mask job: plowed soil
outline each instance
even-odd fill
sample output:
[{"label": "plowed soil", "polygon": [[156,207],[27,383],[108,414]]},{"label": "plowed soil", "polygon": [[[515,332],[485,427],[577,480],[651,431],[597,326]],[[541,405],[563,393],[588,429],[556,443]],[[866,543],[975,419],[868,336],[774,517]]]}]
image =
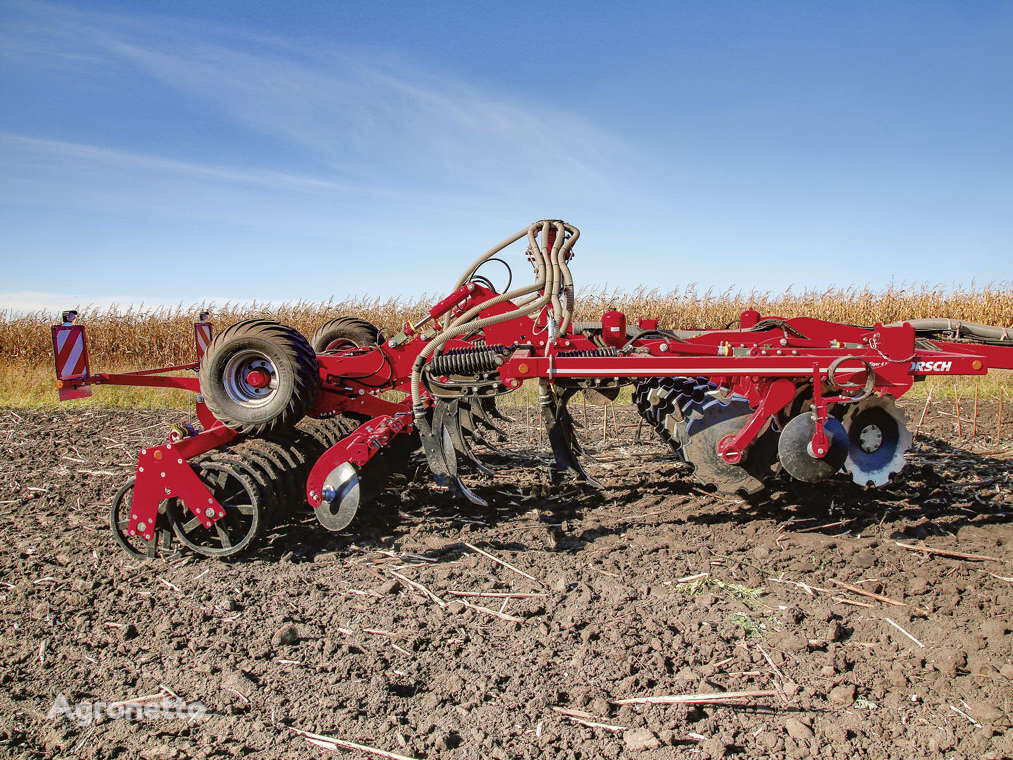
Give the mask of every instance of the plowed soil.
[{"label": "plowed soil", "polygon": [[[491,507],[464,505],[419,477],[397,477],[342,535],[326,533],[303,511],[271,529],[248,555],[228,563],[187,555],[137,562],[116,548],[107,525],[108,506],[144,444],[163,441],[173,412],[0,411],[0,756],[160,758],[376,756],[313,742],[309,732],[415,758],[802,758],[1013,758],[1013,479],[1010,474],[1012,426],[996,431],[996,408],[981,408],[974,441],[958,441],[953,410],[936,403],[930,411],[902,477],[885,489],[862,490],[842,478],[813,487],[778,480],[761,500],[746,501],[705,491],[667,451],[626,409],[604,418],[609,443],[601,444],[602,407],[575,410],[603,491],[548,487],[545,453],[522,408],[508,447],[518,458],[492,457],[501,470],[495,480],[467,478]],[[152,714],[143,719],[104,719],[85,725],[49,713],[60,694],[70,706],[169,694],[207,710],[201,719]],[[636,697],[748,692],[727,704],[620,704]],[[899,544],[983,555],[978,561],[927,554]],[[495,562],[469,544],[525,573]]]}]

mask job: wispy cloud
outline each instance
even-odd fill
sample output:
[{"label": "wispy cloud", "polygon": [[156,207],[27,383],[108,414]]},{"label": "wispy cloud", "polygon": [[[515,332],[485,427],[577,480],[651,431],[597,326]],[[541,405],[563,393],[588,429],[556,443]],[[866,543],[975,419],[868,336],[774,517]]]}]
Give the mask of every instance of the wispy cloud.
[{"label": "wispy cloud", "polygon": [[[390,51],[365,50],[303,40],[300,45],[259,35],[210,28],[200,29],[179,21],[122,17],[38,4],[21,5],[31,18],[31,32],[20,45],[19,54],[46,58],[54,65],[68,58],[100,62],[96,66],[147,76],[233,121],[236,127],[271,136],[338,177],[336,184],[384,181],[417,188],[494,189],[552,183],[574,192],[603,185],[629,148],[568,108],[559,97],[522,99],[499,94],[448,72],[433,70]],[[209,166],[208,173],[227,180],[230,173],[251,180],[251,173]],[[166,161],[162,168],[173,171],[184,168],[185,162]]]},{"label": "wispy cloud", "polygon": [[[0,81],[18,82],[28,109],[8,108],[0,117],[0,218],[6,225],[0,255],[6,298],[25,308],[63,309],[74,303],[129,303],[168,291],[294,297],[392,289],[443,289],[442,276],[457,276],[456,265],[433,265],[458,252],[469,260],[487,244],[542,216],[589,217],[582,209],[642,204],[644,194],[621,190],[630,172],[630,148],[565,102],[565,87],[540,93],[513,93],[481,81],[472,71],[445,69],[398,52],[303,38],[296,41],[139,12],[118,14],[19,0],[0,0]],[[90,263],[59,281],[37,264],[49,256]],[[38,294],[53,284],[80,294]],[[132,297],[101,296],[111,290]]]},{"label": "wispy cloud", "polygon": [[136,170],[147,170],[188,175],[211,180],[275,188],[280,186],[313,190],[325,190],[350,192],[363,190],[363,186],[351,183],[342,183],[289,173],[266,170],[247,170],[224,166],[187,161],[72,142],[36,138],[0,131],[0,142],[18,149]]}]

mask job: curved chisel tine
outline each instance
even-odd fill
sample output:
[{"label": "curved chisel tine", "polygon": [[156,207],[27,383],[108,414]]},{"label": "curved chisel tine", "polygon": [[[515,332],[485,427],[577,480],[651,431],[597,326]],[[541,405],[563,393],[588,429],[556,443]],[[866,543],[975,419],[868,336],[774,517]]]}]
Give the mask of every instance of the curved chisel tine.
[{"label": "curved chisel tine", "polygon": [[572,463],[573,468],[577,475],[578,480],[602,491],[603,487],[601,483],[587,473],[579,459],[574,456]]},{"label": "curved chisel tine", "polygon": [[496,419],[507,422],[515,422],[514,418],[504,414],[499,410],[494,397],[485,397],[480,400],[480,403],[484,405],[485,409],[489,415]]},{"label": "curved chisel tine", "polygon": [[461,399],[460,404],[460,417],[462,430],[464,434],[470,436],[480,444],[494,451],[498,451],[498,447],[489,442],[478,430],[472,412],[473,408],[471,402],[465,399]]},{"label": "curved chisel tine", "polygon": [[478,435],[476,431],[475,422],[472,411],[472,406],[470,400],[465,397],[459,400],[458,414],[460,421],[462,430],[464,434],[477,439]]},{"label": "curved chisel tine", "polygon": [[437,403],[437,408],[434,412],[432,422],[425,416],[419,417],[415,422],[426,458],[434,480],[439,486],[450,486],[456,476],[456,456],[451,443],[449,455],[452,461],[448,462],[448,449],[442,415],[439,408],[441,404]]},{"label": "curved chisel tine", "polygon": [[477,428],[474,428],[470,431],[465,430],[466,434],[471,436],[480,444],[493,451],[499,451],[499,447],[491,442],[480,433]]},{"label": "curved chisel tine", "polygon": [[455,449],[464,456],[481,472],[490,476],[494,474],[492,469],[483,464],[474,454],[464,438],[461,422],[461,404],[460,400],[454,400],[449,405],[447,416],[444,422],[450,434]]},{"label": "curved chisel tine", "polygon": [[480,399],[472,408],[473,416],[475,420],[485,426],[486,428],[495,432],[499,435],[501,440],[504,440],[507,432],[498,426],[489,418],[487,409]]},{"label": "curved chisel tine", "polygon": [[[564,429],[559,433],[562,440],[562,446],[566,447],[567,453],[567,467],[574,472],[577,480],[598,489],[603,489],[601,484],[587,473],[579,457],[580,449],[579,445],[571,432]],[[557,455],[557,463],[560,458]]]},{"label": "curved chisel tine", "polygon": [[575,429],[577,425],[567,410],[563,423],[572,447],[575,453],[587,458],[593,462],[597,461],[594,457],[587,452]]},{"label": "curved chisel tine", "polygon": [[478,506],[485,507],[489,506],[487,502],[472,491],[457,477],[455,477],[454,482],[459,493],[472,503]]},{"label": "curved chisel tine", "polygon": [[563,430],[570,447],[574,453],[578,455],[584,453],[582,444],[576,434],[573,425],[573,420],[567,411],[558,422]]},{"label": "curved chisel tine", "polygon": [[575,389],[565,388],[550,394],[550,397],[554,423],[563,433],[563,438],[574,457],[582,451],[579,441],[575,436],[572,417],[569,412],[567,405],[570,399],[576,393]]},{"label": "curved chisel tine", "polygon": [[463,434],[491,450],[496,451],[499,449],[486,439],[477,428],[472,411],[472,405],[470,399],[460,398],[459,417]]},{"label": "curved chisel tine", "polygon": [[601,489],[601,484],[587,474],[578,458],[579,444],[576,440],[566,407],[566,402],[572,396],[572,392],[564,391],[559,404],[548,384],[541,381],[539,401],[543,420],[555,460],[556,469],[561,473],[569,470],[575,473],[576,480]]},{"label": "curved chisel tine", "polygon": [[556,469],[562,472],[576,469],[572,452],[568,446],[561,432],[555,427],[548,435],[549,441],[555,461]]},{"label": "curved chisel tine", "polygon": [[578,392],[578,388],[564,389],[559,398],[559,408],[557,411],[557,415],[565,414],[569,422],[571,429],[582,429],[583,427],[573,417],[568,408],[568,403]]},{"label": "curved chisel tine", "polygon": [[434,422],[433,427],[435,432],[439,437],[447,470],[452,477],[456,477],[458,471],[456,454],[450,429],[449,410],[449,405],[443,402],[437,401],[435,405]]},{"label": "curved chisel tine", "polygon": [[570,399],[574,396],[577,391],[576,389],[566,389],[560,395],[555,413],[556,421],[563,429],[571,449],[575,455],[583,454],[583,448],[575,432],[575,422],[567,406]]}]

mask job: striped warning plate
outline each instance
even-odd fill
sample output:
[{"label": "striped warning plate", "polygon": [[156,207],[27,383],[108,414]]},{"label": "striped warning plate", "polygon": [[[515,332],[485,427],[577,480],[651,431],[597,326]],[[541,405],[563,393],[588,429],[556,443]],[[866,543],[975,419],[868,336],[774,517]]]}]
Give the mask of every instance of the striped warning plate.
[{"label": "striped warning plate", "polygon": [[62,380],[69,379],[78,379],[86,377],[88,373],[88,358],[84,327],[80,325],[55,325],[52,329],[57,378]]},{"label": "striped warning plate", "polygon": [[198,362],[202,360],[205,353],[212,339],[213,331],[211,322],[199,322],[194,324],[195,334],[195,343]]},{"label": "striped warning plate", "polygon": [[[84,325],[53,325],[52,330],[56,371],[58,381],[85,380],[89,375],[89,362]],[[64,387],[61,382],[58,389],[60,401],[89,397],[92,389],[86,384],[70,384]]]}]

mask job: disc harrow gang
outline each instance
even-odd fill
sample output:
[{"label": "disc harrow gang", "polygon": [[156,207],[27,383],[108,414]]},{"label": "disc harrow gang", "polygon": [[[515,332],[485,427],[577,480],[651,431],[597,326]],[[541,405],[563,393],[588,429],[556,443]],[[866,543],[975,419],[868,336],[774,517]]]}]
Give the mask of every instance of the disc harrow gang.
[{"label": "disc harrow gang", "polygon": [[[1007,328],[941,319],[861,326],[743,312],[736,327],[708,330],[664,329],[652,318],[628,325],[626,315],[613,309],[594,322],[575,322],[576,291],[570,267],[580,231],[563,221],[542,219],[490,249],[467,268],[444,299],[389,338],[365,320],[347,315],[326,321],[309,340],[291,327],[263,319],[244,320],[215,335],[207,312],[194,325],[197,362],[124,374],[90,372],[85,330],[71,310],[52,330],[60,400],[85,397],[95,383],[184,389],[196,394],[197,424],[173,425],[165,443],[141,450],[135,474],[112,499],[109,522],[116,542],[134,558],[165,556],[182,546],[204,556],[230,557],[253,547],[262,533],[298,509],[310,509],[324,529],[344,532],[393,475],[427,466],[435,483],[482,507],[488,502],[461,478],[490,478],[497,467],[481,458],[509,437],[496,399],[536,380],[538,409],[552,453],[550,479],[601,489],[582,461],[586,454],[568,405],[579,392],[614,400],[630,384],[635,408],[672,454],[692,465],[692,477],[703,487],[731,493],[758,494],[773,477],[788,477],[811,483],[848,475],[859,487],[879,487],[901,474],[912,437],[896,399],[931,375],[983,375],[991,368],[1013,368],[1013,341]],[[500,254],[518,242],[535,275],[528,285],[515,284],[512,269],[502,293],[481,270],[486,263],[507,264]]]}]

